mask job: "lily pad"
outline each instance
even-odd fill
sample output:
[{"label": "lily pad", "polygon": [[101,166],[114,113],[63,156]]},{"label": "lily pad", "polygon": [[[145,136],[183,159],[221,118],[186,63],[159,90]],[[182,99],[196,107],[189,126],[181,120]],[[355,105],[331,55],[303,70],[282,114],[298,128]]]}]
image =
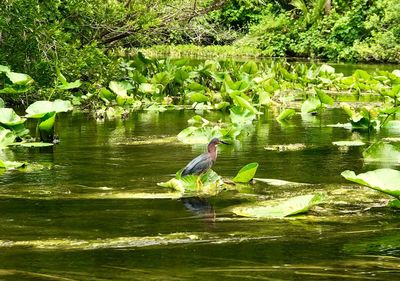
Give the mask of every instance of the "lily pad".
[{"label": "lily pad", "polygon": [[259,164],[255,162],[246,165],[240,169],[238,173],[233,179],[234,182],[241,183],[246,183],[252,180],[253,179],[259,165]]},{"label": "lily pad", "polygon": [[356,141],[340,141],[332,142],[333,145],[340,146],[361,146],[365,145],[365,143],[359,140],[354,140]]},{"label": "lily pad", "polygon": [[323,198],[323,194],[312,194],[306,195],[293,197],[285,200],[276,200],[259,202],[249,205],[239,206],[232,208],[232,212],[238,215],[247,217],[262,218],[281,218],[298,214],[308,212],[311,207],[322,202]]},{"label": "lily pad", "polygon": [[310,185],[309,183],[305,183],[293,182],[277,179],[256,178],[255,178],[253,179],[256,181],[263,182],[269,184],[267,185],[278,186],[299,186]]},{"label": "lily pad", "polygon": [[340,174],[346,179],[382,192],[396,197],[398,198],[400,195],[400,171],[395,170],[387,168],[382,168],[384,169],[379,169],[356,175],[354,171],[346,170]]},{"label": "lily pad", "polygon": [[6,169],[6,170],[19,168],[24,166],[27,164],[23,162],[11,161],[4,161],[0,160],[0,169]]}]

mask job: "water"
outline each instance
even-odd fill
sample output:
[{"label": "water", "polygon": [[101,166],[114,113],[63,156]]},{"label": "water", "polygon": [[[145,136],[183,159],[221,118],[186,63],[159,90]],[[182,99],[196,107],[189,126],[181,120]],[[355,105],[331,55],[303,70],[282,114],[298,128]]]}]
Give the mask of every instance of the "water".
[{"label": "water", "polygon": [[[376,167],[363,162],[361,147],[353,147],[343,151],[332,145],[333,141],[358,138],[366,142],[389,135],[384,129],[375,136],[342,129],[325,126],[347,120],[340,110],[328,110],[320,117],[301,118],[299,114],[285,127],[276,122],[272,113],[267,111],[251,126],[245,129],[235,145],[219,147],[219,157],[213,170],[225,177],[232,177],[245,164],[257,161],[260,165],[256,177],[308,183],[313,184],[299,187],[274,186],[258,183],[248,188],[248,193],[226,191],[210,198],[160,199],[143,199],[143,193],[165,194],[165,188],[157,186],[158,182],[167,181],[192,158],[204,151],[204,146],[181,144],[173,139],[187,124],[187,120],[194,115],[194,111],[141,112],[133,114],[126,120],[108,120],[99,122],[82,113],[64,114],[58,119],[57,128],[61,143],[52,148],[18,148],[2,151],[2,158],[40,164],[44,167],[28,173],[13,171],[0,175],[0,280],[344,280],[395,280],[400,277],[400,264],[399,211],[381,207],[387,197],[345,181],[339,174],[346,169],[362,172]],[[230,206],[258,198],[282,198],[316,192],[325,191],[329,200],[307,216],[294,219],[276,219],[254,220],[235,216],[229,210]],[[305,149],[294,151],[276,151],[264,149],[271,146],[298,143],[305,145]],[[221,113],[204,113],[205,118],[215,121],[227,118]]]}]

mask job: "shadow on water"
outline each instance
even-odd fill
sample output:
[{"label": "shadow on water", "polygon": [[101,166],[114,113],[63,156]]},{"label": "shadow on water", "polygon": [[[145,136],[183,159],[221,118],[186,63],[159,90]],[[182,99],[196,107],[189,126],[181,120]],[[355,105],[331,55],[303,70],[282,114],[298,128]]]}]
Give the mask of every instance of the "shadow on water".
[{"label": "shadow on water", "polygon": [[[381,207],[387,198],[359,187],[354,187],[341,178],[340,173],[347,169],[361,172],[371,168],[362,160],[362,148],[353,146],[343,151],[331,143],[335,141],[358,138],[368,143],[368,135],[340,128],[334,128],[325,126],[345,121],[345,116],[339,110],[326,110],[322,116],[306,119],[296,116],[285,126],[276,122],[273,115],[267,112],[239,137],[239,142],[234,146],[221,147],[215,171],[225,177],[233,177],[241,166],[251,162],[259,162],[258,178],[269,178],[310,184],[298,186],[276,186],[260,183],[250,186],[245,194],[229,191],[210,198],[196,197],[184,198],[155,184],[167,180],[195,156],[204,151],[204,146],[181,144],[174,138],[187,125],[186,121],[196,113],[189,111],[136,113],[126,120],[108,120],[98,122],[81,113],[61,115],[58,126],[61,143],[52,148],[17,148],[3,152],[8,159],[40,164],[42,168],[26,173],[15,171],[7,172],[0,177],[0,280],[268,280],[395,280],[400,278],[400,245],[398,241],[398,211]],[[258,220],[238,217],[229,212],[229,206],[254,200],[259,197],[266,199],[305,194],[317,191],[325,191],[331,199],[308,215],[295,218]],[[205,118],[216,121],[225,118],[221,113],[205,113]],[[302,144],[298,150],[285,150],[278,147],[290,144]],[[388,132],[380,131],[377,138],[385,137]]]}]

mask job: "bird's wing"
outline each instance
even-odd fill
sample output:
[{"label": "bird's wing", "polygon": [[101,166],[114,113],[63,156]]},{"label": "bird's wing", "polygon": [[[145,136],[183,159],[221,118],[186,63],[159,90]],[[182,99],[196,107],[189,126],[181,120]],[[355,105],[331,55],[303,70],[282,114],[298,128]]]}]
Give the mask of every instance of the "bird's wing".
[{"label": "bird's wing", "polygon": [[212,161],[208,154],[209,153],[204,153],[195,158],[190,162],[187,165],[184,169],[182,173],[182,177],[187,175],[196,173],[200,173],[206,170],[212,166]]}]

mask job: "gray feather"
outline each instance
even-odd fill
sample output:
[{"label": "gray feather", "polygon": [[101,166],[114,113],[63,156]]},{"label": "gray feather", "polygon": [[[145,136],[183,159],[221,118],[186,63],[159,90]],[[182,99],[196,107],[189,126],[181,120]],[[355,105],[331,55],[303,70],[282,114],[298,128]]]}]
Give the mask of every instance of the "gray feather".
[{"label": "gray feather", "polygon": [[190,174],[200,174],[208,170],[213,164],[213,162],[208,152],[200,155],[187,164],[182,173],[182,177]]}]

